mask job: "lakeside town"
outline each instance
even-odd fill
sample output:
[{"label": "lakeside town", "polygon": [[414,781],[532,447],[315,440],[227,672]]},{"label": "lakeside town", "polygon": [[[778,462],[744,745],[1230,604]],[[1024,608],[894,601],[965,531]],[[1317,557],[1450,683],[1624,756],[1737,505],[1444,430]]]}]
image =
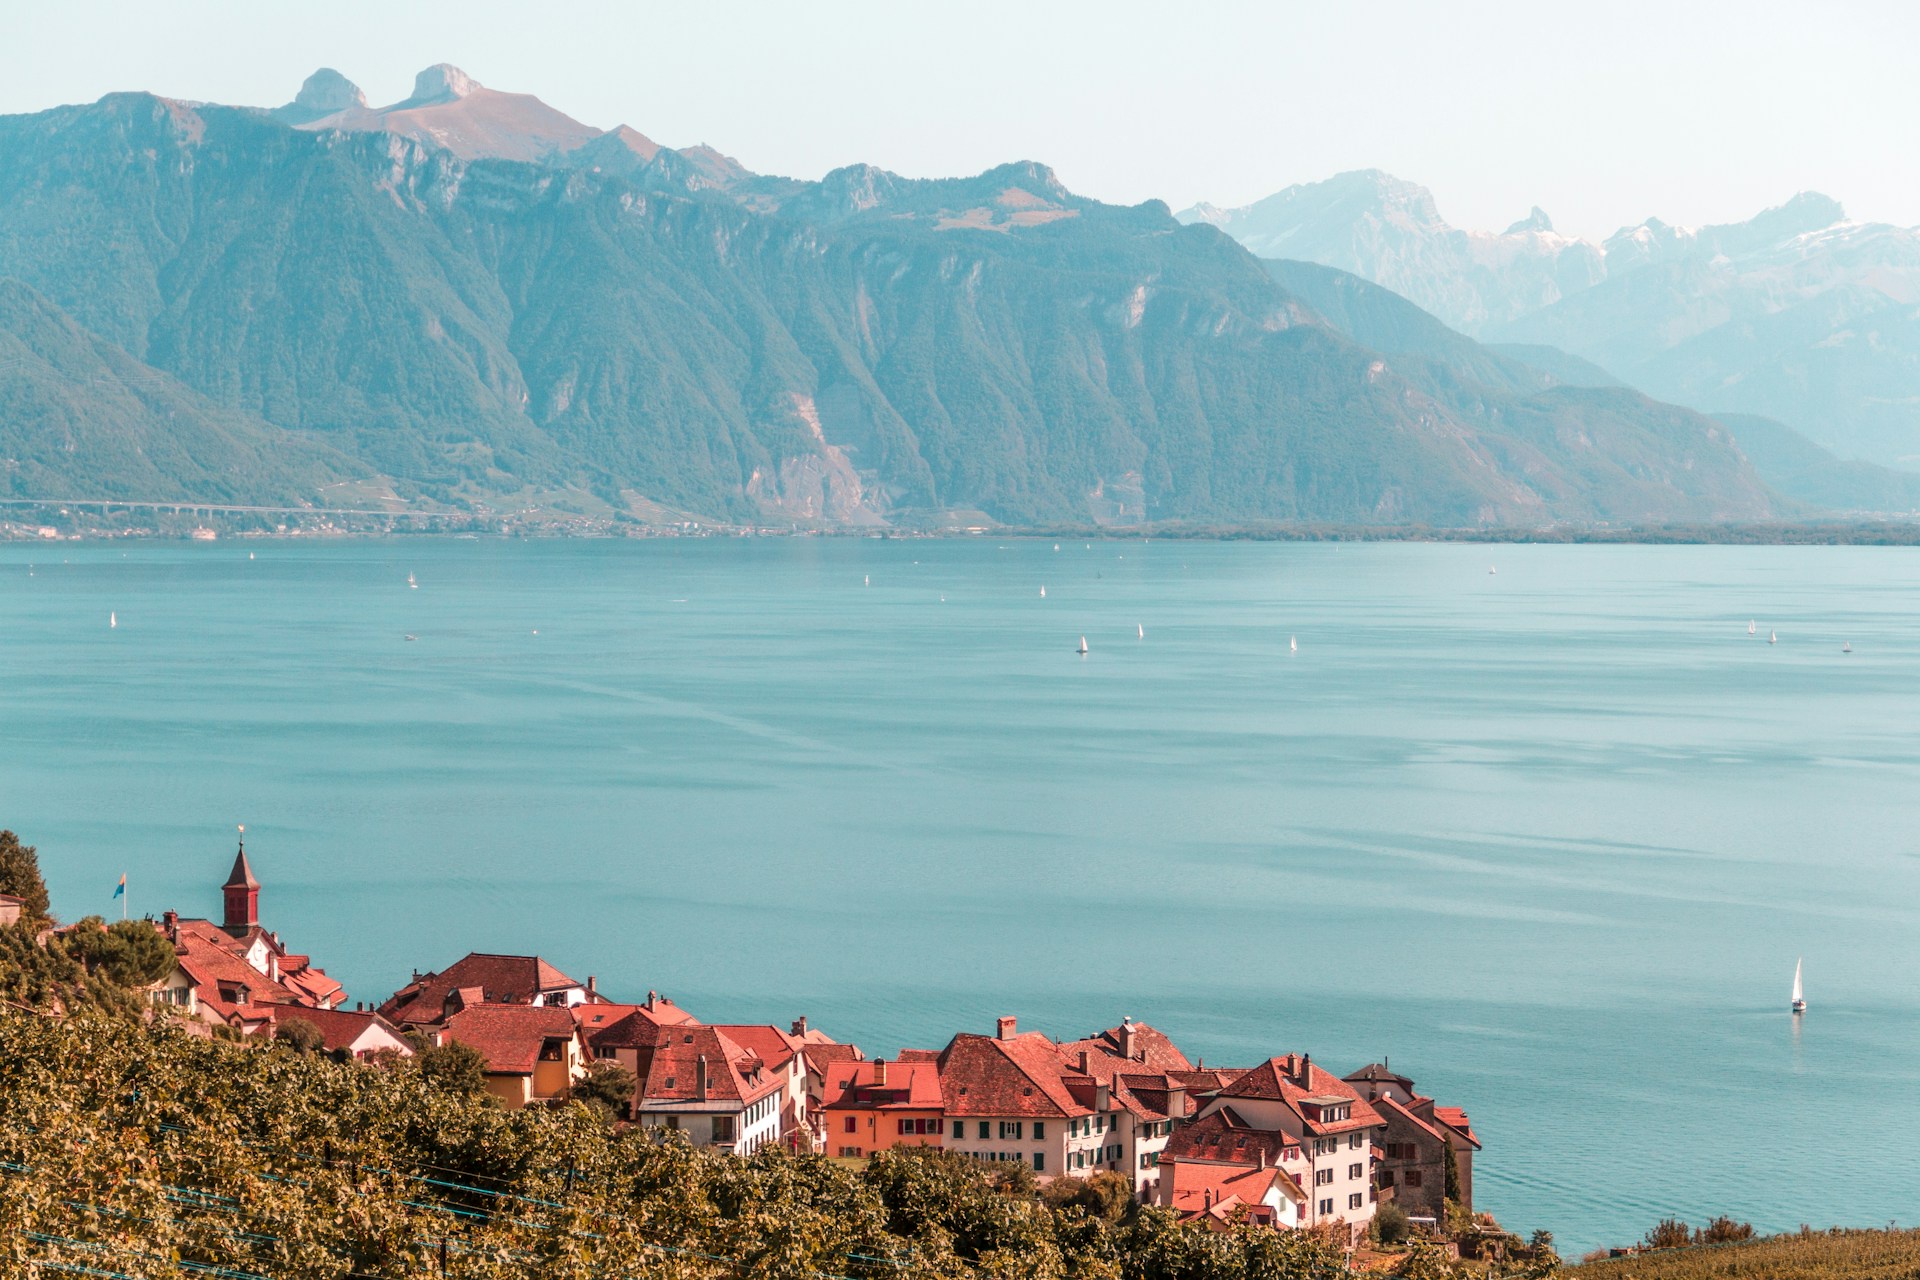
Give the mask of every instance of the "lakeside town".
[{"label": "lakeside town", "polygon": [[[1285,1230],[1319,1228],[1357,1242],[1384,1205],[1393,1204],[1414,1230],[1446,1231],[1448,1210],[1471,1226],[1474,1159],[1481,1145],[1463,1108],[1441,1105],[1383,1060],[1340,1074],[1293,1050],[1246,1068],[1193,1062],[1164,1031],[1129,1018],[1080,1038],[1059,1040],[1003,1015],[989,1032],[960,1031],[946,1045],[873,1058],[798,1016],[789,1025],[708,1023],[661,993],[608,993],[594,974],[580,981],[541,956],[470,953],[437,970],[417,971],[401,989],[378,1001],[351,1000],[341,985],[262,922],[262,889],[242,840],[223,885],[219,921],[169,910],[149,924],[173,947],[172,969],[146,989],[147,1000],[198,1034],[299,1042],[344,1061],[401,1058],[455,1043],[477,1054],[487,1093],[509,1110],[564,1102],[589,1078],[620,1082],[616,1121],[676,1134],[695,1145],[742,1156],[770,1147],[857,1161],[899,1147],[939,1148],[988,1164],[1025,1166],[1037,1181],[1114,1175],[1126,1179],[1138,1204],[1168,1207],[1183,1221],[1224,1231],[1245,1223]],[[0,893],[0,927],[20,921],[26,902]]]}]

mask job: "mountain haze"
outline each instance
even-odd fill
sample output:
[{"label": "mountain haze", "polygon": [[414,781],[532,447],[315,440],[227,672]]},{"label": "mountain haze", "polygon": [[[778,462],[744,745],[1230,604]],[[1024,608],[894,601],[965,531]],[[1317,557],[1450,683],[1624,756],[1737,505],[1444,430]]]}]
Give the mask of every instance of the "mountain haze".
[{"label": "mountain haze", "polygon": [[1744,222],[1688,229],[1652,218],[1595,243],[1558,236],[1539,209],[1501,233],[1463,231],[1444,222],[1426,189],[1373,170],[1294,187],[1240,210],[1195,206],[1181,220],[1219,225],[1262,256],[1298,258],[1346,270],[1405,295],[1462,332],[1501,343],[1551,347],[1592,363],[1652,394],[1712,413],[1729,412],[1777,418],[1839,454],[1920,467],[1920,230],[1850,220],[1838,201],[1805,192]]},{"label": "mountain haze", "polygon": [[[667,149],[629,128],[602,133],[443,66],[423,71],[412,98],[377,111],[338,73],[316,73],[285,109],[199,106],[137,93],[0,121],[0,275],[52,309],[40,327],[64,324],[97,344],[94,358],[180,387],[170,424],[285,447],[255,481],[263,494],[356,472],[417,502],[489,509],[570,493],[636,516],[831,526],[965,522],[1311,521],[1464,525],[1770,518],[1785,510],[1717,423],[1641,398],[1569,388],[1527,374],[1474,384],[1442,362],[1357,342],[1212,227],[1182,227],[1158,201],[1126,209],[1075,196],[1043,164],[1013,163],[970,178],[917,180],[854,164],[813,183],[752,174],[710,148]],[[44,400],[16,397],[9,493],[163,483],[138,467],[116,473],[45,445],[60,421]],[[236,473],[195,445],[164,482],[235,493]],[[0,396],[22,376],[0,365]]]}]

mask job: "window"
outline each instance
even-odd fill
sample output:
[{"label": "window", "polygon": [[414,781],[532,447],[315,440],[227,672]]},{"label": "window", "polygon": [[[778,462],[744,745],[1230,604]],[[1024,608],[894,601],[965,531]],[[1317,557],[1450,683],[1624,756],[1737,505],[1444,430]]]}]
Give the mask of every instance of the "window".
[{"label": "window", "polygon": [[1045,1124],[1041,1121],[1034,1121],[1032,1128],[1032,1137],[1036,1140],[1042,1140],[1045,1136]]},{"label": "window", "polygon": [[857,1122],[854,1116],[848,1115],[844,1121],[844,1132],[849,1133],[853,1133],[857,1132]]},{"label": "window", "polygon": [[1044,1172],[1045,1166],[1045,1157],[1043,1152],[1034,1152],[1032,1158],[1033,1168],[1035,1172]]},{"label": "window", "polygon": [[1357,1131],[1349,1135],[1349,1148],[1355,1150],[1361,1149],[1364,1143],[1366,1135],[1363,1131]]},{"label": "window", "polygon": [[735,1117],[725,1115],[718,1115],[713,1118],[712,1127],[713,1141],[717,1143],[724,1142],[731,1143],[735,1138]]},{"label": "window", "polygon": [[1405,1184],[1409,1187],[1418,1187],[1422,1186],[1422,1171],[1416,1169],[1414,1170],[1407,1170],[1405,1176]]},{"label": "window", "polygon": [[1334,1171],[1330,1168],[1323,1168],[1315,1171],[1315,1185],[1330,1185],[1334,1178]]},{"label": "window", "polygon": [[1349,1209],[1359,1209],[1363,1206],[1364,1200],[1364,1196],[1360,1193],[1354,1193],[1348,1196],[1348,1205]]},{"label": "window", "polygon": [[1001,1121],[999,1127],[999,1136],[1002,1140],[1011,1139],[1017,1140],[1022,1138],[1022,1122],[1016,1121]]},{"label": "window", "polygon": [[1331,1198],[1323,1199],[1319,1202],[1319,1213],[1323,1216],[1330,1216],[1333,1212],[1334,1201]]},{"label": "window", "polygon": [[[1379,1182],[1382,1187],[1390,1187],[1394,1185],[1395,1175],[1393,1171],[1389,1170],[1385,1170],[1380,1175]],[[1409,1185],[1413,1185],[1410,1181]]]},{"label": "window", "polygon": [[1364,1165],[1359,1163],[1353,1163],[1348,1166],[1348,1177],[1351,1179],[1357,1179],[1363,1177],[1365,1173]]},{"label": "window", "polygon": [[843,1157],[857,1157],[860,1149],[856,1146],[848,1146],[844,1145],[839,1149],[839,1154]]},{"label": "window", "polygon": [[988,1121],[982,1120],[978,1122],[977,1131],[977,1136],[979,1140],[988,1140],[990,1135]]}]

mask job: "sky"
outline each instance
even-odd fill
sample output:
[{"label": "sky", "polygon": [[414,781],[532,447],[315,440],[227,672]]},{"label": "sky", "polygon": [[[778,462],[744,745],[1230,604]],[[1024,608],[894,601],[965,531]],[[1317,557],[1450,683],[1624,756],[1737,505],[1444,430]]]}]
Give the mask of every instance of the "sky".
[{"label": "sky", "polygon": [[965,5],[883,0],[501,3],[489,0],[115,2],[13,0],[0,47],[0,113],[30,112],[133,88],[204,101],[273,106],[289,100],[312,69],[332,65],[360,85],[375,106],[406,98],[417,70],[445,60],[492,88],[530,92],[590,125],[628,124],[671,146],[707,141],[758,171],[813,178],[839,165],[865,161],[911,176],[967,175],[1015,158],[1048,162],[1072,190],[1110,201],[1239,204],[1347,169],[1378,167],[1432,188],[1444,217],[1462,227],[1500,229],[1541,205],[1563,232],[1597,238],[1653,215],[1681,225],[1740,220],[1806,189],[1839,198],[1855,218],[1920,225],[1919,3],[1914,0],[1632,0],[1513,3],[1466,0],[1137,2],[1133,0],[973,0]]}]

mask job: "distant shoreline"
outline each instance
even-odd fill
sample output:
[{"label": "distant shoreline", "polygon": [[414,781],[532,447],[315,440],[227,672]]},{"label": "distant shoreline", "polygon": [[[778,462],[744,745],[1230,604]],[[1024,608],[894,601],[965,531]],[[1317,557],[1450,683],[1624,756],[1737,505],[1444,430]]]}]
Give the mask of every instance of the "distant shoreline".
[{"label": "distant shoreline", "polygon": [[1891,519],[1713,524],[1483,528],[1249,523],[1139,525],[1124,527],[1067,525],[1020,527],[991,525],[962,527],[804,528],[695,523],[667,527],[626,521],[473,515],[312,511],[296,521],[265,528],[257,522],[205,518],[160,526],[81,523],[59,516],[52,525],[23,520],[0,521],[0,543],[70,544],[75,541],[149,541],[312,540],[429,536],[446,537],[590,539],[816,537],[889,540],[1011,538],[1117,541],[1162,540],[1232,542],[1377,542],[1584,545],[1920,546],[1920,520]]}]

